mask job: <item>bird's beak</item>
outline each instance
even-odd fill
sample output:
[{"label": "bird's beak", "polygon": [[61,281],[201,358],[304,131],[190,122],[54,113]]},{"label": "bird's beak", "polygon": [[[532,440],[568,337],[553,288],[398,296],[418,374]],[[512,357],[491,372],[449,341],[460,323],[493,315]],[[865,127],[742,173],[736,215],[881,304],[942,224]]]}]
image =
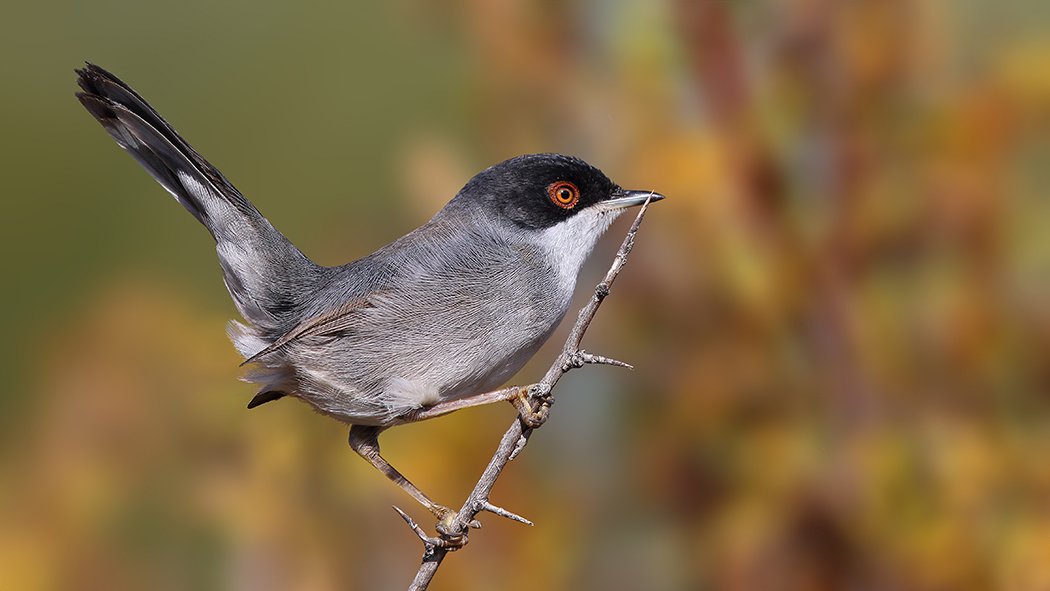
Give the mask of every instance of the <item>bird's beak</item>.
[{"label": "bird's beak", "polygon": [[653,202],[664,199],[663,195],[650,191],[619,190],[613,197],[597,204],[601,208],[607,210],[615,210],[643,204],[647,199]]}]

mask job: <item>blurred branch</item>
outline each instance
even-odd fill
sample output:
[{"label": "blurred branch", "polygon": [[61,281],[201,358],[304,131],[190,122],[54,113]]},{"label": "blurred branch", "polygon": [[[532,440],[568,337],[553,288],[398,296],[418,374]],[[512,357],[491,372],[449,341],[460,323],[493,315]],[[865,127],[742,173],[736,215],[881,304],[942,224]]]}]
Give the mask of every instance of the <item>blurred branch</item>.
[{"label": "blurred branch", "polygon": [[[529,521],[489,503],[489,495],[502,470],[525,446],[532,430],[545,422],[554,400],[550,393],[562,376],[569,371],[589,363],[616,365],[631,368],[627,364],[600,356],[589,354],[579,348],[583,337],[601,303],[610,292],[611,285],[625,264],[634,243],[634,238],[649,204],[647,200],[641,207],[611,266],[588,303],[579,313],[577,320],[560,354],[541,381],[528,387],[526,404],[530,408],[524,409],[504,435],[494,455],[446,533],[437,538],[428,537],[416,523],[396,506],[395,509],[423,541],[424,553],[421,565],[410,587],[410,591],[421,591],[426,589],[447,553],[461,548],[467,541],[468,526],[480,512],[486,511],[531,525]],[[538,404],[533,410],[531,403],[534,399]]]}]

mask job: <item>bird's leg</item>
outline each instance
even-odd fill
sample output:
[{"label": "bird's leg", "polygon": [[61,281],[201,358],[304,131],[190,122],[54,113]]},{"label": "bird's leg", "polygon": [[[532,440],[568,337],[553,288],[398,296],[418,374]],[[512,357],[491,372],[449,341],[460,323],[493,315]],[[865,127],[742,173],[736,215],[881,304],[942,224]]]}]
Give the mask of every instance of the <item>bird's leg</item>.
[{"label": "bird's leg", "polygon": [[529,401],[533,386],[512,386],[506,388],[459,399],[442,402],[415,410],[409,412],[399,417],[399,424],[416,422],[444,415],[460,409],[502,401],[508,401],[516,408],[527,426],[534,429],[544,423],[549,412],[549,407],[554,401],[548,396],[538,396],[541,401],[540,405],[537,409],[533,410]]},{"label": "bird's leg", "polygon": [[[451,533],[454,520],[457,515],[455,511],[433,502],[420,489],[414,485],[381,456],[378,441],[378,435],[386,428],[373,426],[352,425],[349,434],[349,444],[353,450],[430,511],[439,520],[436,528],[440,534],[458,537]],[[475,520],[468,525],[472,527],[481,527]]]},{"label": "bird's leg", "polygon": [[[548,418],[550,407],[554,401],[548,389],[539,383],[528,386],[512,386],[463,398],[441,402],[407,412],[397,418],[393,425],[405,424],[435,418],[461,409],[503,401],[510,402],[518,411],[527,427],[536,428],[542,425]],[[614,359],[588,353],[581,350],[569,357],[564,366],[563,372],[582,367],[586,364],[599,364],[614,365],[634,370],[633,366]],[[538,399],[539,403],[534,410],[531,399]]]},{"label": "bird's leg", "polygon": [[398,418],[398,424],[417,422],[444,415],[460,409],[483,405],[495,402],[508,401],[513,401],[519,397],[522,392],[528,392],[529,387],[513,386],[464,398],[441,402],[408,412]]}]

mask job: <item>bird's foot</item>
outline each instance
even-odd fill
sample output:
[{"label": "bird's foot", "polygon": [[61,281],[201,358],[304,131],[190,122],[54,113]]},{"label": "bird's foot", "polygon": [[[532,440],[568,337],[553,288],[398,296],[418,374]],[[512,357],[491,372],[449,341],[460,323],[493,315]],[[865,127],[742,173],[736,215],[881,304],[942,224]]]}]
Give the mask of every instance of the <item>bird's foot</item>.
[{"label": "bird's foot", "polygon": [[443,506],[436,504],[428,508],[438,520],[434,528],[439,535],[439,539],[443,542],[442,547],[450,549],[459,549],[468,542],[467,528],[479,529],[482,525],[478,520],[473,519],[466,523],[466,528],[462,527],[457,523],[458,517],[458,512]]},{"label": "bird's foot", "polygon": [[[541,392],[538,385],[519,388],[517,394],[509,400],[519,413],[522,420],[528,428],[533,429],[540,427],[545,423],[549,415],[550,407],[554,402],[553,397],[547,392]],[[538,406],[534,409],[531,401],[535,398],[538,402]]]},{"label": "bird's foot", "polygon": [[398,507],[394,506],[394,510],[398,513],[416,534],[428,547],[441,548],[450,551],[458,550],[467,544],[468,538],[465,528],[462,532],[450,532],[456,514],[447,509],[451,517],[446,516],[439,522],[437,528],[439,537],[429,537],[414,520]]}]

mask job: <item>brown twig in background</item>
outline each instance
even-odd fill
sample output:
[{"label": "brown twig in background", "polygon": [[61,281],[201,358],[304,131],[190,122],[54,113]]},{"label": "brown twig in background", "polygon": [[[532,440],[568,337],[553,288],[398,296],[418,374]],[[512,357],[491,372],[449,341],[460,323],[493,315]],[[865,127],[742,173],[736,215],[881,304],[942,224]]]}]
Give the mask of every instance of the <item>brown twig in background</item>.
[{"label": "brown twig in background", "polygon": [[577,320],[560,354],[541,381],[528,388],[528,399],[540,402],[528,422],[520,414],[504,435],[495,453],[445,535],[437,538],[428,537],[411,518],[398,508],[394,508],[424,543],[424,553],[421,565],[410,587],[410,591],[421,591],[426,589],[447,553],[461,547],[466,542],[468,526],[480,512],[486,511],[531,525],[529,521],[489,503],[489,494],[502,470],[524,447],[533,427],[526,426],[526,422],[539,426],[546,418],[553,400],[550,392],[564,374],[587,363],[606,364],[632,368],[627,364],[604,357],[589,354],[579,348],[583,337],[599,306],[610,291],[610,287],[624,265],[634,243],[634,238],[649,204],[648,199],[641,207],[611,266],[588,303],[579,313]]}]

